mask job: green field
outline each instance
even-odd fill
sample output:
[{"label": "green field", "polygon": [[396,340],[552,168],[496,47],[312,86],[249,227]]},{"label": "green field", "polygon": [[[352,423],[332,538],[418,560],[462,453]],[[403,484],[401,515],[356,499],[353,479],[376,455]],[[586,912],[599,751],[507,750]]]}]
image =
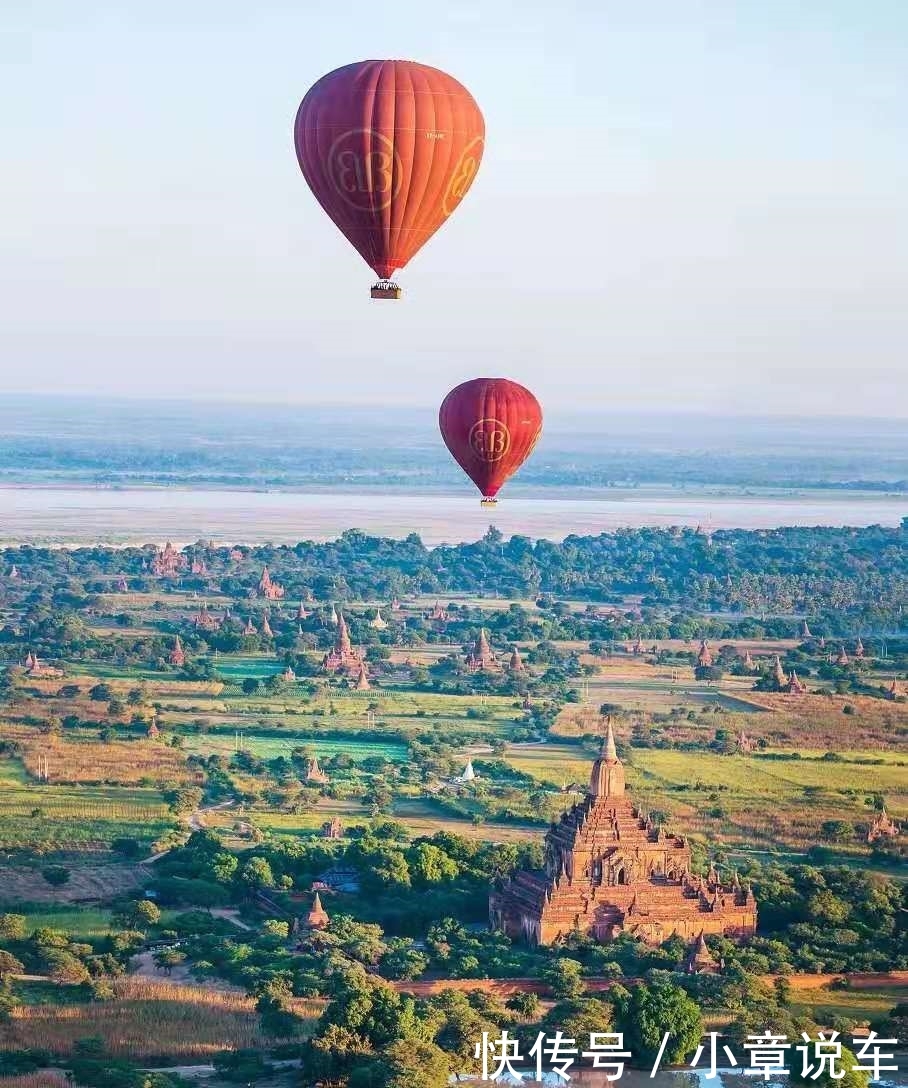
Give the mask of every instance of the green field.
[{"label": "green field", "polygon": [[49,849],[98,848],[119,837],[131,837],[144,841],[155,840],[173,825],[173,820],[158,790],[140,787],[72,786],[24,784],[21,771],[14,763],[4,762],[0,764],[0,847],[5,849],[41,845]]},{"label": "green field", "polygon": [[263,759],[271,759],[281,756],[289,757],[293,748],[306,747],[319,756],[347,754],[356,762],[369,757],[382,756],[392,762],[403,762],[407,756],[407,748],[399,743],[374,741],[366,741],[329,734],[315,736],[309,735],[298,736],[288,729],[286,739],[256,733],[254,729],[240,728],[236,731],[187,735],[184,747],[185,752],[206,755],[217,754],[227,758],[235,752],[237,743],[241,749]]}]

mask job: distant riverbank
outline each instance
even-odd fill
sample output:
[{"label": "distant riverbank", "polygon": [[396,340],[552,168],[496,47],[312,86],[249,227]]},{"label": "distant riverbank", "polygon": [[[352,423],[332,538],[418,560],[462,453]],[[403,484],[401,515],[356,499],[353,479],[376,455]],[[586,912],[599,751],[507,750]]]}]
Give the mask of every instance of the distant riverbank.
[{"label": "distant riverbank", "polygon": [[209,538],[219,543],[237,542],[286,544],[304,540],[325,541],[353,527],[374,535],[402,538],[415,532],[429,545],[478,539],[491,523],[504,533],[559,540],[568,535],[588,535],[623,528],[680,526],[708,530],[732,528],[766,529],[784,526],[897,526],[908,513],[908,497],[836,491],[739,493],[729,489],[692,491],[652,488],[604,492],[604,497],[506,496],[495,509],[483,509],[471,495],[327,491],[272,491],[165,488],[15,487],[0,487],[0,544],[75,546],[92,543],[141,544],[169,539],[181,544]]}]

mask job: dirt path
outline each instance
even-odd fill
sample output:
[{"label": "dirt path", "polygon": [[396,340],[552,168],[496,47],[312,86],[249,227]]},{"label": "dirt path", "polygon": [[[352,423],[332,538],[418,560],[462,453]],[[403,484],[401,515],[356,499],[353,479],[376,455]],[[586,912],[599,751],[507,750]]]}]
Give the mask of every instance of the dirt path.
[{"label": "dirt path", "polygon": [[[230,807],[235,803],[232,799],[212,806],[201,807],[190,813],[187,819],[187,825],[191,832],[203,830],[206,826],[204,818],[207,813],[225,809]],[[139,863],[143,865],[152,865],[168,854],[170,850],[164,850],[151,855]]]}]

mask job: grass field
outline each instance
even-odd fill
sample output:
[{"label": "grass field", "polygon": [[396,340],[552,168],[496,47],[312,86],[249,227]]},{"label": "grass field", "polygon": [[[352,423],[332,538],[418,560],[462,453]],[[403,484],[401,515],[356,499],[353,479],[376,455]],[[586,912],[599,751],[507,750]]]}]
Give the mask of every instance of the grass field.
[{"label": "grass field", "polygon": [[822,1024],[834,1017],[850,1017],[862,1024],[886,1014],[898,1003],[908,1001],[908,986],[897,986],[868,989],[833,990],[828,988],[814,989],[799,989],[794,985],[791,990],[791,1005],[796,1013],[809,1014]]},{"label": "grass field", "polygon": [[[194,987],[148,980],[128,979],[114,982],[116,998],[108,1002],[63,1005],[25,1004],[14,1010],[10,1021],[0,1025],[0,1049],[42,1048],[62,1057],[70,1054],[77,1039],[89,1037],[101,1038],[106,1053],[118,1058],[160,1058],[204,1061],[219,1050],[274,1045],[261,1035],[253,1001],[243,996]],[[296,1001],[295,1011],[310,1019],[318,1015],[319,1006],[316,1002]]]},{"label": "grass field", "polygon": [[0,847],[6,849],[38,845],[53,850],[101,847],[118,837],[131,837],[147,842],[156,839],[173,825],[173,819],[159,791],[153,788],[104,786],[83,787],[33,783],[23,785],[21,770],[8,760],[0,763]]},{"label": "grass field", "polygon": [[[818,759],[767,760],[759,757],[670,750],[640,749],[630,752],[619,742],[620,753],[626,761],[628,785],[641,806],[671,812],[675,829],[731,845],[756,843],[775,848],[781,845],[802,849],[823,839],[819,828],[825,820],[850,820],[859,825],[873,815],[865,800],[882,791],[891,812],[898,818],[908,813],[908,774],[890,752],[882,765]],[[511,747],[505,758],[510,765],[558,788],[573,782],[585,783],[590,772],[591,758],[576,746],[554,744]],[[875,752],[860,752],[856,759],[875,758]],[[856,836],[851,846],[864,848]]]}]

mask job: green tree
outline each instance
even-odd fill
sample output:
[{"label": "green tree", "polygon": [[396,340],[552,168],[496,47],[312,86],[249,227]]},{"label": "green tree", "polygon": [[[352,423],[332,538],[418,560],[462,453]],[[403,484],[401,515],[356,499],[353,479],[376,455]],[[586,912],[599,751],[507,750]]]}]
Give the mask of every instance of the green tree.
[{"label": "green tree", "polygon": [[267,859],[260,857],[252,857],[245,862],[239,873],[240,882],[248,888],[255,889],[269,888],[274,887],[275,881],[273,871]]},{"label": "green tree", "polygon": [[26,916],[20,914],[8,913],[0,913],[0,941],[20,940],[24,938],[26,933]]},{"label": "green tree", "polygon": [[8,977],[12,975],[24,973],[24,965],[13,954],[6,950],[0,949],[0,983],[5,982]]},{"label": "green tree", "polygon": [[579,997],[586,989],[583,980],[583,967],[579,961],[564,957],[560,957],[544,968],[541,978],[551,987],[554,996],[559,999],[566,999]]},{"label": "green tree", "polygon": [[619,998],[616,1004],[618,1028],[624,1032],[626,1048],[637,1058],[650,1061],[655,1059],[665,1034],[669,1032],[669,1040],[664,1057],[667,1064],[680,1064],[697,1047],[702,1035],[703,1026],[699,1006],[681,989],[669,981],[648,984],[638,984]]},{"label": "green tree", "polygon": [[[828,1067],[824,1067],[823,1072],[814,1080],[810,1075],[804,1076],[801,1062],[791,1062],[790,1079],[791,1083],[801,1085],[814,1085],[820,1088],[868,1088],[871,1078],[868,1072],[853,1069],[851,1067],[859,1064],[855,1055],[848,1048],[843,1046],[841,1052],[841,1061],[837,1063],[838,1069],[846,1073],[840,1080],[830,1077]],[[814,1067],[818,1064],[815,1060]]]},{"label": "green tree", "polygon": [[541,1005],[538,995],[530,992],[523,992],[512,995],[505,1003],[507,1008],[523,1021],[529,1021],[534,1020],[538,1017]]},{"label": "green tree", "polygon": [[61,865],[50,865],[42,869],[42,874],[46,882],[55,887],[60,887],[66,884],[70,878],[70,871]]}]

